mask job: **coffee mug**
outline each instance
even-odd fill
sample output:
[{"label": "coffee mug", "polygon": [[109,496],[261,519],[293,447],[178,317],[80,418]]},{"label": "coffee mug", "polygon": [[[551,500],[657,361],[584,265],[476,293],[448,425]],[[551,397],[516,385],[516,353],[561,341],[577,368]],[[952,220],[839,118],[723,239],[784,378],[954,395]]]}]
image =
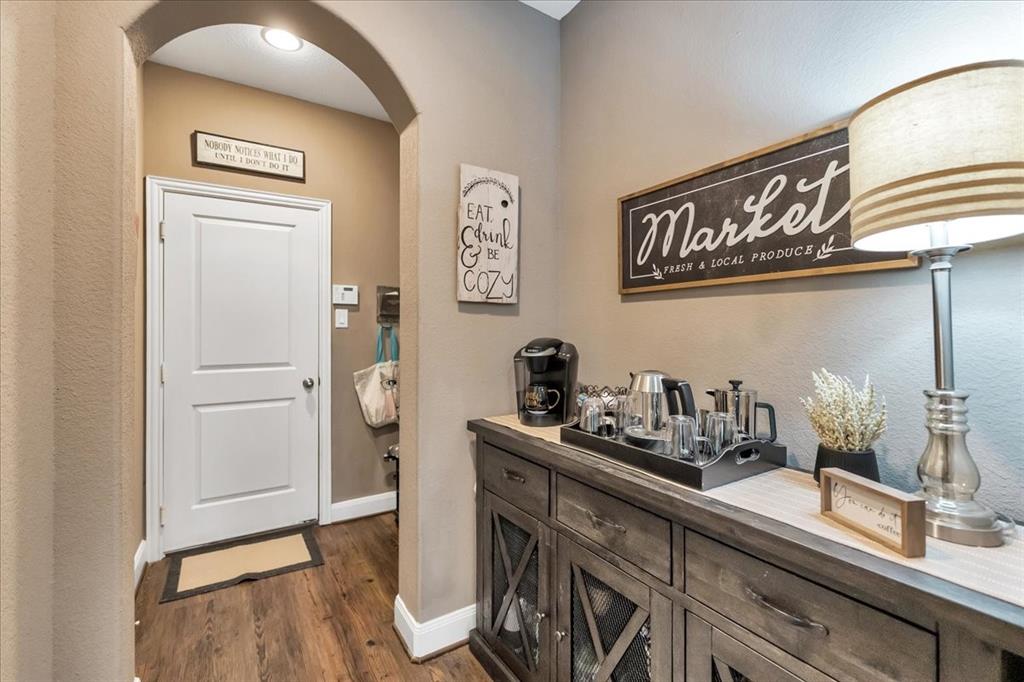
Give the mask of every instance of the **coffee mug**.
[{"label": "coffee mug", "polygon": [[[527,389],[524,400],[525,406],[528,411],[536,413],[545,413],[556,407],[560,400],[561,395],[559,391],[541,384],[530,384]],[[553,400],[548,401],[551,394],[555,395]]]}]

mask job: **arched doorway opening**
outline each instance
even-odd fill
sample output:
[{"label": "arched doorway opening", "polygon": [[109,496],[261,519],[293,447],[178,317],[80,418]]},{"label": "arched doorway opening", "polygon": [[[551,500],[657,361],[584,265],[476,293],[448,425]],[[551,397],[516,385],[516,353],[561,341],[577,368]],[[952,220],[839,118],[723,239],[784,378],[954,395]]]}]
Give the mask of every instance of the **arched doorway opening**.
[{"label": "arched doorway opening", "polygon": [[297,2],[272,0],[258,3],[234,2],[158,2],[125,29],[136,64],[141,64],[163,45],[179,36],[199,28],[220,24],[249,24],[278,27],[317,45],[351,69],[370,89],[381,103],[397,130],[403,133],[416,116],[416,109],[408,93],[386,60],[370,42],[339,16],[310,1]]},{"label": "arched doorway opening", "polygon": [[[409,95],[383,56],[355,29],[339,16],[316,4],[306,1],[249,3],[163,2],[155,4],[124,29],[131,50],[129,57],[138,68],[159,48],[177,37],[201,28],[223,24],[250,24],[281,28],[328,52],[355,73],[377,97],[400,136],[400,169],[399,202],[403,206],[399,220],[400,242],[415,245],[418,228],[416,212],[405,208],[417,206],[418,178],[417,154],[418,140],[417,112]],[[404,289],[402,337],[404,376],[415,377],[416,357],[416,279],[403,268],[399,285]],[[415,562],[415,507],[403,499],[403,522],[400,537],[400,562]],[[139,114],[133,107],[131,94],[139,87],[138,81],[132,82],[131,64],[126,63],[125,74],[126,109],[123,120],[125,140],[138,140]],[[403,475],[412,478],[416,475],[416,433],[412,423],[402,423]],[[123,174],[136,184],[134,211],[126,208],[137,215],[142,212],[141,165],[137,142],[134,156],[126,149]],[[415,408],[415,382],[403,381],[403,409],[412,412]],[[137,429],[141,429],[142,391],[135,399]],[[399,570],[403,579],[416,579],[414,568]],[[145,372],[137,361],[134,368],[140,376]],[[135,316],[143,316],[142,306],[135,306]]]}]

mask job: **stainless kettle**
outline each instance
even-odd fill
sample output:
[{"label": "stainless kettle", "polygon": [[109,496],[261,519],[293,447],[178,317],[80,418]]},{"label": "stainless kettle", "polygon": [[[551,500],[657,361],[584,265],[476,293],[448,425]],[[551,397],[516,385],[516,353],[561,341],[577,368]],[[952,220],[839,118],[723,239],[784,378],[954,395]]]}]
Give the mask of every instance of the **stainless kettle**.
[{"label": "stainless kettle", "polygon": [[628,399],[630,413],[629,422],[641,426],[645,434],[655,434],[661,431],[669,415],[685,414],[696,418],[696,410],[692,390],[687,381],[672,378],[662,372],[655,370],[645,370],[631,375],[632,379]]},{"label": "stainless kettle", "polygon": [[[757,402],[757,391],[740,388],[743,380],[728,380],[732,388],[726,389],[707,389],[706,394],[714,398],[714,411],[732,414],[735,418],[738,429],[744,436],[755,439],[760,438],[773,442],[777,439],[777,432],[774,406],[768,403]],[[769,424],[769,433],[766,437],[758,434],[756,414],[757,410],[763,410],[767,413]]]}]

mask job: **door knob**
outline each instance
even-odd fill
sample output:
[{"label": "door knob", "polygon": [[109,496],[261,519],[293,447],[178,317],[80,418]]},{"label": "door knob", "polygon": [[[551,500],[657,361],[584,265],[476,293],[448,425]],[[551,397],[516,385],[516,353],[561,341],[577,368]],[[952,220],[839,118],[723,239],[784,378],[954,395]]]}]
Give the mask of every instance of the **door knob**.
[{"label": "door knob", "polygon": [[302,386],[307,389],[312,389],[315,384],[315,380],[311,377],[306,377],[302,382]]},{"label": "door knob", "polygon": [[568,634],[564,631],[560,630],[556,630],[555,634],[558,641],[562,641],[567,635]]}]

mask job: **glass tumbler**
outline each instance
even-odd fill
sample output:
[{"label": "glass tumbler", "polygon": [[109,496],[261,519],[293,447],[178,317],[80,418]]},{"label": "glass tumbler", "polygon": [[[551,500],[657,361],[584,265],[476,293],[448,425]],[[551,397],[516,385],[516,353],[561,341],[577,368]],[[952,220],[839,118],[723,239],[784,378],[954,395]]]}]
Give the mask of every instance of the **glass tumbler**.
[{"label": "glass tumbler", "polygon": [[606,402],[606,411],[614,419],[614,435],[621,435],[628,425],[629,409],[624,396],[614,396]]},{"label": "glass tumbler", "polygon": [[598,397],[590,397],[583,401],[580,414],[580,429],[589,433],[597,433],[600,429],[604,417],[605,405],[603,400]]},{"label": "glass tumbler", "polygon": [[698,436],[706,436],[707,418],[708,414],[712,411],[704,408],[697,408],[697,420]]},{"label": "glass tumbler", "polygon": [[671,415],[668,419],[668,425],[670,440],[669,456],[678,459],[691,460],[696,456],[697,440],[697,426],[695,418],[685,415]]},{"label": "glass tumbler", "polygon": [[707,417],[705,432],[709,442],[710,451],[714,458],[719,457],[722,452],[740,439],[735,418],[732,414],[721,412],[710,412]]}]

